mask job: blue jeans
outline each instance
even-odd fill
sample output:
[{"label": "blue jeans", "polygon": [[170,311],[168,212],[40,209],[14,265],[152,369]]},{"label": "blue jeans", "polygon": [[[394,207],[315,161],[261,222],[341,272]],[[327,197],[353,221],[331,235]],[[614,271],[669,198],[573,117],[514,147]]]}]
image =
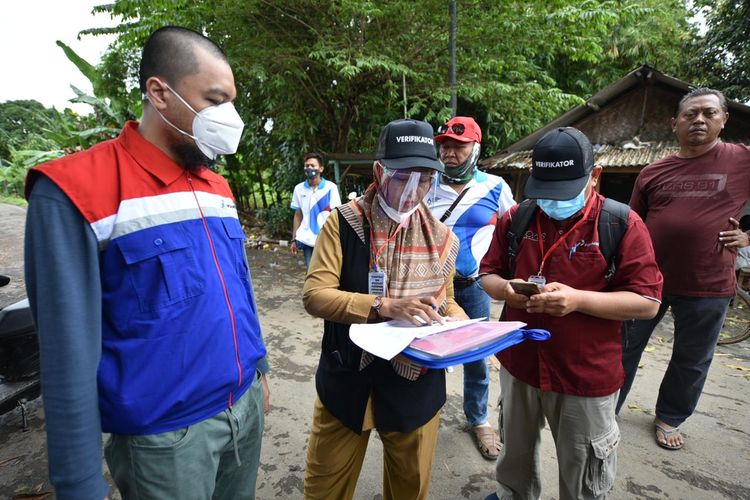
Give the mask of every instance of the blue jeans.
[{"label": "blue jeans", "polygon": [[[480,359],[463,365],[464,371],[464,401],[463,406],[466,417],[471,427],[488,422],[488,407],[490,375],[486,360]],[[456,301],[470,318],[490,317],[490,299],[478,281],[467,287],[463,288],[454,288],[454,294]]]},{"label": "blue jeans", "polygon": [[619,413],[633,382],[641,356],[655,327],[659,323],[670,306],[674,317],[674,335],[672,355],[660,387],[656,407],[656,417],[671,426],[679,426],[691,415],[696,407],[704,385],[731,297],[713,298],[678,296],[665,296],[656,317],[650,320],[625,321],[623,332],[623,366],[625,373],[625,381],[620,393],[615,412]]},{"label": "blue jeans", "polygon": [[314,247],[307,245],[297,240],[296,239],[296,244],[297,248],[303,252],[304,259],[306,267],[309,267],[310,262]]}]

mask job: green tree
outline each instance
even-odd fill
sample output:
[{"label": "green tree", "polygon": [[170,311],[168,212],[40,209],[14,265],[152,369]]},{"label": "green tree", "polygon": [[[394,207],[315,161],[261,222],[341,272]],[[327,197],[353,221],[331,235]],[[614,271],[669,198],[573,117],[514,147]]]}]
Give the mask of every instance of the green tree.
[{"label": "green tree", "polygon": [[687,61],[686,68],[695,81],[703,85],[723,90],[727,96],[742,101],[750,101],[750,0],[728,0],[710,1],[701,0],[696,2],[696,10],[705,16],[707,32],[696,44],[700,49],[695,57]]},{"label": "green tree", "polygon": [[36,101],[12,101],[0,104],[0,194],[21,198],[26,173],[31,167],[69,153],[86,149],[100,142],[117,136],[126,120],[135,116],[135,110],[140,110],[140,101],[133,102],[130,95],[114,93],[114,98],[105,96],[104,73],[83,59],[65,44],[58,41],[57,45],[63,50],[68,58],[91,81],[95,95],[89,95],[71,85],[76,96],[71,102],[89,104],[92,110],[90,114],[80,115],[68,108],[61,112],[53,108],[49,110]]},{"label": "green tree", "polygon": [[[115,32],[119,37],[113,49],[124,54],[118,60],[129,61],[152,30],[167,23],[184,25],[207,33],[224,47],[235,70],[239,90],[238,107],[248,123],[248,137],[268,137],[272,148],[284,146],[298,154],[307,149],[342,152],[372,150],[380,125],[404,115],[404,89],[407,115],[437,123],[449,117],[447,76],[448,10],[445,2],[438,0],[421,1],[417,9],[411,1],[344,0],[331,2],[248,0],[151,2],[121,0],[98,9],[120,16],[124,22],[120,27],[88,31],[92,33]],[[458,2],[459,22],[459,112],[475,112],[488,130],[485,150],[492,150],[515,140],[595,91],[599,82],[607,83],[648,58],[672,60],[683,36],[685,7],[678,1],[634,0],[569,2],[532,0],[508,2],[466,0]],[[270,164],[251,151],[245,150],[247,160]],[[639,29],[644,25],[650,30],[645,36]]]},{"label": "green tree", "polygon": [[54,115],[54,111],[46,108],[36,100],[15,100],[0,103],[0,162],[9,162],[11,158],[11,150],[26,149],[50,149],[54,147],[43,135],[42,130]]},{"label": "green tree", "polygon": [[[140,50],[148,34],[167,23],[186,26],[207,34],[224,48],[235,71],[238,91],[237,107],[247,126],[238,155],[223,167],[235,192],[241,193],[241,206],[263,206],[283,202],[299,178],[300,157],[305,151],[338,152],[373,151],[381,125],[405,115],[438,124],[449,118],[448,51],[448,4],[442,0],[406,1],[337,0],[328,2],[253,0],[179,0],[169,1],[120,0],[94,9],[120,17],[123,23],[113,28],[93,28],[83,34],[115,33],[117,37],[100,68],[100,88],[110,95],[137,97],[137,68]],[[475,115],[485,131],[484,150],[488,154],[524,136],[645,61],[678,77],[682,52],[692,34],[683,0],[516,0],[508,2],[485,0],[458,0],[458,79],[459,113]]]},{"label": "green tree", "polygon": [[40,102],[33,100],[17,100],[0,103],[0,195],[21,198],[23,193],[23,186],[27,169],[34,165],[43,161],[63,154],[56,142],[45,133],[45,129],[57,114],[57,110],[45,108]]},{"label": "green tree", "polygon": [[589,24],[594,42],[587,50],[580,50],[584,43],[575,43],[572,51],[556,52],[553,58],[544,53],[538,62],[548,70],[559,87],[565,91],[584,97],[592,95],[642,64],[646,63],[667,74],[684,79],[687,75],[684,69],[684,52],[692,52],[698,29],[688,21],[692,14],[683,0],[612,0],[600,2],[584,1],[560,10],[553,15],[554,22],[577,24],[580,18],[597,19]]}]

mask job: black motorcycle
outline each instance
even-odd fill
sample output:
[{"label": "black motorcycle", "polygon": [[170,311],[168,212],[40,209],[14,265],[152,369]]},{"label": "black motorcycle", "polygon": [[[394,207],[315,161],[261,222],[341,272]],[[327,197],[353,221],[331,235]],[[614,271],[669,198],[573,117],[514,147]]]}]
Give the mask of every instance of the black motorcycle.
[{"label": "black motorcycle", "polygon": [[[40,396],[40,362],[38,338],[33,322],[27,298],[0,309],[0,416],[18,407],[21,412],[23,429],[28,431],[27,410],[26,403]],[[11,281],[7,276],[0,276],[0,286],[5,286]]]}]

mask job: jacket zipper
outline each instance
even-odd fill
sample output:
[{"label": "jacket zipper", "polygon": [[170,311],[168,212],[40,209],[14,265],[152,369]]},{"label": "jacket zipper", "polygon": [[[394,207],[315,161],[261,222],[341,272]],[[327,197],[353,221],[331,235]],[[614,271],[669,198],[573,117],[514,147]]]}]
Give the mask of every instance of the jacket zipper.
[{"label": "jacket zipper", "polygon": [[[235,351],[235,355],[238,372],[238,388],[242,386],[243,376],[242,368],[240,360],[235,319],[234,314],[225,280],[218,259],[211,235],[203,212],[196,193],[192,180],[192,176],[187,171],[187,180],[197,204],[201,218],[202,223],[208,239],[216,269],[222,285],[225,299],[230,317]],[[228,406],[231,409],[233,405],[233,391],[229,391]]]}]

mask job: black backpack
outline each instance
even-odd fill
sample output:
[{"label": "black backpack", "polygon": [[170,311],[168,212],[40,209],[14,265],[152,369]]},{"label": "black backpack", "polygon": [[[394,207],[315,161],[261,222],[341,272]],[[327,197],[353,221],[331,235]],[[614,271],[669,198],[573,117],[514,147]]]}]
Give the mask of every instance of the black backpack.
[{"label": "black backpack", "polygon": [[[605,278],[609,284],[616,271],[615,255],[620,242],[626,230],[630,210],[629,206],[611,199],[605,198],[598,222],[599,244],[599,249],[608,264],[608,268]],[[532,219],[536,213],[537,205],[533,199],[527,199],[522,202],[514,215],[509,228],[506,234],[508,243],[509,275],[511,279],[515,277],[516,258],[520,244]]]}]

